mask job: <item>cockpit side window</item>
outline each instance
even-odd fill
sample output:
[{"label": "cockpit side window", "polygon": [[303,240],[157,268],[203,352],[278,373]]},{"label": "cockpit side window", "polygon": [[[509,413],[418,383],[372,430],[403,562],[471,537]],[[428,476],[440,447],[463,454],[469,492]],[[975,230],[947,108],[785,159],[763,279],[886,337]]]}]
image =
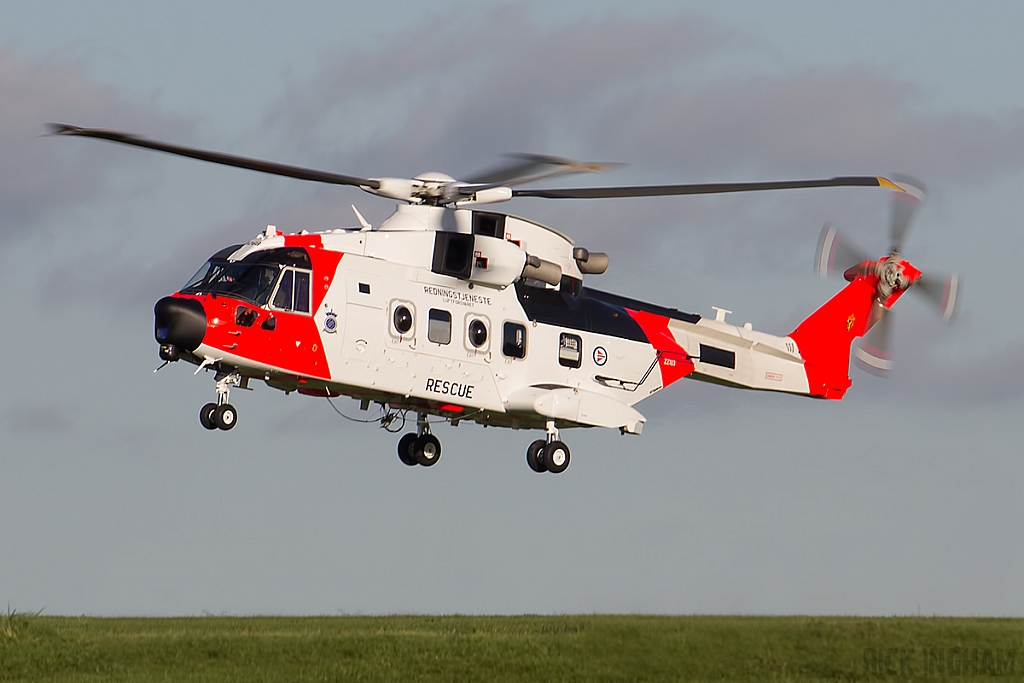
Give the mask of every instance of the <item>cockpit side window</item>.
[{"label": "cockpit side window", "polygon": [[311,271],[295,270],[295,284],[294,305],[293,307],[296,312],[306,313],[310,313],[310,291]]},{"label": "cockpit side window", "polygon": [[288,269],[283,273],[279,283],[277,291],[274,296],[272,305],[277,309],[291,310],[293,297],[292,297],[294,277],[294,270]]},{"label": "cockpit side window", "polygon": [[282,274],[276,291],[273,297],[272,306],[280,310],[297,312],[306,314],[310,313],[310,291],[311,271],[292,268],[285,268]]}]

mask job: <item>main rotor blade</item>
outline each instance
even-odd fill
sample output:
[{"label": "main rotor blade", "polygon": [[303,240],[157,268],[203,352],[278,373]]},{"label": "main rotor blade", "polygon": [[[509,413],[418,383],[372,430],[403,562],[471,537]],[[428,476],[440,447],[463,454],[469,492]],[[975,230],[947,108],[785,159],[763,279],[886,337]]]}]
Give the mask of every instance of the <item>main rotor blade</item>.
[{"label": "main rotor blade", "polygon": [[539,179],[575,173],[596,172],[608,170],[621,164],[608,163],[582,162],[567,158],[557,156],[523,153],[505,154],[508,161],[483,172],[472,175],[461,180],[474,185],[512,185]]},{"label": "main rotor blade", "polygon": [[822,278],[830,276],[837,272],[843,273],[849,268],[871,259],[865,252],[850,244],[831,224],[825,224],[819,238],[815,260],[815,274]]},{"label": "main rotor blade", "polygon": [[884,377],[891,371],[893,365],[890,348],[892,311],[886,308],[877,301],[871,315],[877,320],[870,328],[853,352],[854,358],[862,368],[872,374]]},{"label": "main rotor blade", "polygon": [[891,194],[892,206],[890,228],[891,251],[898,253],[902,251],[904,238],[917,209],[923,201],[926,193],[925,185],[920,181],[909,176],[893,174],[893,178],[899,186],[899,190],[894,190]]},{"label": "main rotor blade", "polygon": [[923,276],[915,282],[911,290],[919,292],[938,308],[943,320],[950,321],[958,310],[961,293],[961,284],[959,276],[955,273],[946,275],[941,281],[931,277]]},{"label": "main rotor blade", "polygon": [[564,199],[575,198],[582,199],[711,194],[753,191],[850,186],[877,187],[889,187],[896,191],[903,191],[900,186],[882,177],[864,177],[854,176],[812,180],[703,184],[666,185],[557,189],[513,190],[513,197],[534,197]]},{"label": "main rotor blade", "polygon": [[160,151],[204,161],[299,179],[341,185],[347,185],[377,190],[380,186],[380,181],[332,173],[316,170],[181,146],[138,137],[132,134],[109,130],[84,128],[63,124],[50,123],[51,134],[97,138],[119,143]]}]

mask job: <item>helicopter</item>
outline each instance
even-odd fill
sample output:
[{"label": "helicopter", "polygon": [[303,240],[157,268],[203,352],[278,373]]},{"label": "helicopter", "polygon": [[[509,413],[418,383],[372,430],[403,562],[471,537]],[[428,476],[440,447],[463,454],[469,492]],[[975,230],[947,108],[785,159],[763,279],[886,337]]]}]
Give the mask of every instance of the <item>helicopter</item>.
[{"label": "helicopter", "polygon": [[[216,399],[201,407],[198,420],[207,430],[231,430],[239,417],[230,393],[260,380],[273,389],[315,397],[351,396],[364,412],[378,404],[382,416],[371,420],[391,432],[403,431],[409,413],[415,413],[415,429],[400,437],[397,452],[404,465],[431,467],[439,461],[442,447],[430,424],[470,421],[484,426],[545,431],[526,450],[527,465],[535,472],[562,473],[570,464],[570,451],[559,431],[571,427],[603,427],[638,436],[647,419],[633,406],[684,377],[727,386],[839,401],[853,382],[849,376],[851,354],[870,371],[891,370],[889,309],[909,288],[921,292],[950,320],[960,295],[958,277],[928,278],[901,255],[903,239],[925,186],[909,177],[857,176],[795,181],[533,189],[521,185],[570,174],[604,171],[612,165],[534,154],[510,155],[505,165],[460,181],[437,171],[410,178],[362,178],[176,145],[109,130],[50,123],[53,135],[89,137],[291,178],[353,187],[399,202],[393,215],[374,227],[352,206],[358,227],[286,234],[270,224],[252,239],[217,251],[180,290],[155,304],[155,336],[164,365],[181,360],[214,374]],[[729,311],[719,307],[712,319],[585,286],[584,278],[606,272],[609,256],[577,245],[565,234],[529,219],[480,208],[517,198],[582,199],[708,194],[824,187],[880,187],[892,192],[891,246],[887,255],[872,260],[826,224],[819,240],[815,265],[820,275],[842,272],[848,284],[787,335],[779,336],[726,322]]]}]

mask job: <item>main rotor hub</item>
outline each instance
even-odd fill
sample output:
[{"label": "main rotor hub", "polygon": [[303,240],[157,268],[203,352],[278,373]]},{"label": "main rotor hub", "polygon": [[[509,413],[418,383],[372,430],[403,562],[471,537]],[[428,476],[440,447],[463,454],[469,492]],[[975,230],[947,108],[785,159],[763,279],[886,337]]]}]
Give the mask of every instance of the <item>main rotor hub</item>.
[{"label": "main rotor hub", "polygon": [[446,174],[439,172],[428,172],[415,176],[414,180],[429,184],[446,184],[454,181],[454,178]]},{"label": "main rotor hub", "polygon": [[441,206],[452,203],[459,198],[458,188],[462,184],[449,175],[435,171],[419,174],[412,181],[412,190],[410,199],[418,200],[418,202],[435,206]]}]

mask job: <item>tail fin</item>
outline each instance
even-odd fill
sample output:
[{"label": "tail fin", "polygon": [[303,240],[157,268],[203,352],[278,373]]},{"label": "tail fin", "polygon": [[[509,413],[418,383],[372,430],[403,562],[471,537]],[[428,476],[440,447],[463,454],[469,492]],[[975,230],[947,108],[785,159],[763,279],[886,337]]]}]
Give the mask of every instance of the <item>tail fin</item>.
[{"label": "tail fin", "polygon": [[841,400],[850,385],[849,368],[852,341],[865,333],[871,324],[870,318],[876,295],[875,285],[867,278],[858,277],[800,324],[790,336],[797,345],[799,353],[804,360],[810,395],[830,399]]}]

